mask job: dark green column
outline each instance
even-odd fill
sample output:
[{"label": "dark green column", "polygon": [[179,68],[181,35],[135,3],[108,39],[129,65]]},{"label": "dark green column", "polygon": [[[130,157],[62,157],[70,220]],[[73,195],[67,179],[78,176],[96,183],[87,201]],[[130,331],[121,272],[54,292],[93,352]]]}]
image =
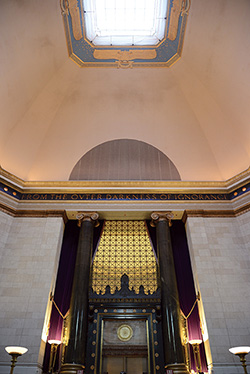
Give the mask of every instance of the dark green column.
[{"label": "dark green column", "polygon": [[65,359],[65,364],[62,366],[61,373],[68,374],[76,374],[78,370],[84,370],[88,321],[88,301],[89,283],[92,254],[93,230],[95,224],[98,217],[98,213],[79,213],[77,216],[80,228],[80,232],[77,253],[74,276],[70,306],[69,321],[69,337],[68,344],[66,348]]},{"label": "dark green column", "polygon": [[153,225],[156,226],[159,265],[161,294],[162,316],[163,337],[164,351],[165,368],[169,370],[173,370],[174,373],[188,373],[185,363],[184,350],[181,340],[181,327],[179,298],[174,264],[172,248],[170,235],[169,224],[173,215],[171,212],[156,212],[151,215]]}]

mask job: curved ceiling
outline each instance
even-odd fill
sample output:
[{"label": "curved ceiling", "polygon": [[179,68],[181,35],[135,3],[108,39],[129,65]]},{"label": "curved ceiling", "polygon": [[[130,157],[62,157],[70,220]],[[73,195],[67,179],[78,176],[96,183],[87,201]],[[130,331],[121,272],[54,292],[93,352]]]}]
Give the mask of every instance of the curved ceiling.
[{"label": "curved ceiling", "polygon": [[171,68],[122,69],[106,68],[81,69],[68,58],[59,1],[55,0],[5,0],[0,3],[0,97],[0,124],[1,128],[0,145],[1,167],[25,180],[67,180],[73,167],[83,154],[101,143],[116,139],[134,139],[148,143],[157,148],[170,158],[176,166],[183,180],[219,181],[228,179],[248,168],[250,163],[250,38],[250,1],[219,0],[215,1],[192,0],[181,59]]},{"label": "curved ceiling", "polygon": [[82,156],[80,160],[75,165],[70,175],[69,180],[92,180],[105,181],[110,180],[123,181],[154,181],[161,181],[180,180],[180,176],[175,166],[169,158],[157,149],[148,144],[137,140],[125,139],[119,139],[106,142],[94,148]]}]

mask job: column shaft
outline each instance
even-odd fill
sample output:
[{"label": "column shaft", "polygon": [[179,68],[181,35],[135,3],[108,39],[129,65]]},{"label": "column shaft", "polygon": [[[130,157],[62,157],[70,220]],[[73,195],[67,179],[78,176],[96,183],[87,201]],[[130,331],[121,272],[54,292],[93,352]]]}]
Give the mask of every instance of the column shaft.
[{"label": "column shaft", "polygon": [[61,373],[75,373],[79,370],[83,369],[85,361],[86,344],[87,338],[88,316],[88,302],[89,284],[90,270],[92,255],[93,231],[94,224],[92,219],[88,216],[82,219],[80,231],[74,275],[70,307],[69,322],[69,337],[68,344],[66,348],[65,359],[65,363],[62,368]]},{"label": "column shaft", "polygon": [[[163,214],[157,217],[155,222],[157,235],[157,241],[159,264],[161,287],[162,320],[163,332],[164,353],[165,365],[168,369],[174,370],[174,372],[183,373],[187,372],[186,365],[185,367],[184,351],[181,340],[181,327],[179,298],[174,263],[168,219]],[[153,213],[151,218],[155,219],[156,217]]]}]

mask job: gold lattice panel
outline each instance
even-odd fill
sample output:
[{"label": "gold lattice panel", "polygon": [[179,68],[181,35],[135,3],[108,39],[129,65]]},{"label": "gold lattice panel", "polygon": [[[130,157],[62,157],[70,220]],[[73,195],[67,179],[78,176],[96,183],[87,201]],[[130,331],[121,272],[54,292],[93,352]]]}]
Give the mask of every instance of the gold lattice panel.
[{"label": "gold lattice panel", "polygon": [[129,278],[129,288],[134,289],[136,293],[139,293],[139,287],[143,284],[145,293],[152,294],[157,288],[157,266],[155,256],[151,244],[147,230],[146,225],[144,221],[105,221],[104,228],[93,264],[92,275],[92,286],[94,291],[103,295],[108,284],[113,294],[117,288],[119,290],[121,286],[121,276],[125,273]]}]

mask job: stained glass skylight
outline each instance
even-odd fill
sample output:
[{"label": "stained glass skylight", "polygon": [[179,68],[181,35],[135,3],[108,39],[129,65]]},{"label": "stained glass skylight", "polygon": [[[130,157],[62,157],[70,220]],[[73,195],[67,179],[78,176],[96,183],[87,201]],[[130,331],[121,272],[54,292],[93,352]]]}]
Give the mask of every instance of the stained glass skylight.
[{"label": "stained glass skylight", "polygon": [[141,45],[156,45],[164,38],[166,21],[167,7],[167,0],[84,0],[83,5],[85,26],[86,38],[94,45],[122,45],[126,46]]}]

